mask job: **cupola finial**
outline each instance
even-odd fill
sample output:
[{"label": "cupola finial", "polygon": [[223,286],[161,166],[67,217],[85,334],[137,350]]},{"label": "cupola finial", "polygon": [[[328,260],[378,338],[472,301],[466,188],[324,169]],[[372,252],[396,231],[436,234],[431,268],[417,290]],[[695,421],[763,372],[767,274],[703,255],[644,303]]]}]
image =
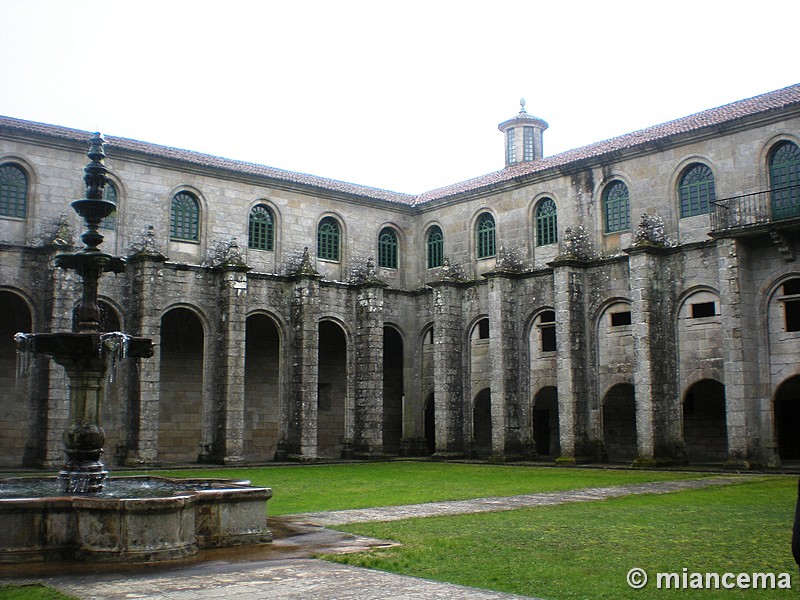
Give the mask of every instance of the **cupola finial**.
[{"label": "cupola finial", "polygon": [[527,112],[525,108],[526,102],[525,98],[523,96],[520,100],[520,114],[527,114]]}]

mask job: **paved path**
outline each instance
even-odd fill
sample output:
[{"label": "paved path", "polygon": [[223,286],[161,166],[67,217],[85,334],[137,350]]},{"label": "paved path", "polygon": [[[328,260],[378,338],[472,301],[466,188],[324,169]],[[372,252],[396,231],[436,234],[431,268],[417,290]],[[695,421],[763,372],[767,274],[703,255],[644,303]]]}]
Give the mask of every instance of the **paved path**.
[{"label": "paved path", "polygon": [[312,559],[312,555],[324,552],[347,552],[388,545],[392,542],[363,538],[330,530],[326,526],[357,522],[398,520],[406,518],[510,510],[525,507],[588,501],[638,494],[668,493],[742,481],[741,477],[714,477],[701,479],[618,486],[516,496],[322,513],[309,513],[283,518],[269,518],[276,542],[266,547],[204,551],[199,558],[179,564],[135,565],[103,565],[80,563],[50,563],[20,566],[0,566],[0,579],[9,579],[14,583],[43,582],[83,600],[213,600],[224,598],[239,600],[450,600],[454,599],[511,600],[523,597],[408,577]]}]

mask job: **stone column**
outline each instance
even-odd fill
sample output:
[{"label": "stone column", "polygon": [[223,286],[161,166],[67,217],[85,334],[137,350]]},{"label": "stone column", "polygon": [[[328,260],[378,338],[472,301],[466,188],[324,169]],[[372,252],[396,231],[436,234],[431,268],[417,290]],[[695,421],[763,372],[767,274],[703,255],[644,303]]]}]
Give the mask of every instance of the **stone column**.
[{"label": "stone column", "polygon": [[129,333],[151,339],[154,343],[154,355],[146,359],[129,359],[137,364],[131,371],[128,405],[129,409],[125,464],[129,466],[154,466],[159,463],[158,450],[159,405],[160,395],[160,343],[161,313],[166,295],[164,289],[164,263],[168,258],[155,249],[152,226],[150,227],[142,248],[127,259],[130,297]]},{"label": "stone column", "polygon": [[243,463],[245,354],[247,305],[247,268],[235,239],[231,244],[225,261],[217,267],[220,279],[218,335],[214,358],[215,396],[214,400],[215,414],[214,447],[211,458],[233,465]]},{"label": "stone column", "polygon": [[625,250],[629,255],[629,274],[634,345],[634,382],[636,410],[636,429],[638,452],[635,464],[642,466],[682,462],[680,436],[680,408],[675,385],[677,371],[674,350],[674,329],[669,318],[672,301],[665,278],[668,267],[667,249],[661,246],[644,244]]},{"label": "stone column", "polygon": [[385,284],[374,279],[370,279],[359,285],[356,310],[355,355],[356,360],[355,369],[354,442],[354,456],[358,458],[378,458],[383,456],[383,320],[384,289]]},{"label": "stone column", "polygon": [[549,264],[553,268],[554,286],[554,303],[556,323],[557,370],[558,407],[561,455],[556,462],[564,463],[597,460],[596,451],[591,442],[588,425],[590,400],[587,370],[588,353],[586,329],[585,286],[585,261],[569,257],[561,257]]},{"label": "stone column", "polygon": [[[64,460],[64,444],[63,433],[69,424],[69,381],[65,369],[46,356],[38,357],[39,373],[32,381],[42,381],[41,388],[37,390],[38,385],[34,384],[32,393],[41,392],[43,396],[33,398],[34,404],[38,406],[34,418],[39,420],[39,429],[42,433],[42,448],[34,454],[40,455],[41,467],[49,469],[62,467]],[[43,318],[39,326],[41,331],[50,333],[59,332],[68,332],[73,330],[72,313],[74,306],[74,299],[80,297],[78,276],[74,272],[54,266],[55,255],[70,249],[70,241],[57,239],[52,242],[45,259],[50,276],[47,287],[46,309],[43,313]]]},{"label": "stone column", "polygon": [[512,273],[498,269],[491,273],[483,274],[488,280],[488,299],[490,330],[489,343],[489,358],[491,366],[490,384],[491,388],[492,453],[492,460],[521,459],[521,414],[519,398],[519,338],[515,297],[515,281]]},{"label": "stone column", "polygon": [[436,449],[434,458],[455,458],[464,456],[464,404],[462,375],[463,371],[463,354],[465,339],[462,317],[463,290],[459,281],[444,280],[428,283],[433,289],[434,343],[434,402]]},{"label": "stone column", "polygon": [[[293,336],[291,348],[291,371],[288,438],[284,444],[286,457],[298,460],[313,459],[317,457],[318,376],[320,295],[319,284],[321,277],[311,266],[310,258],[306,249],[303,256],[303,260],[295,278],[292,302],[291,321]],[[283,454],[283,448],[279,448],[279,453]]]},{"label": "stone column", "polygon": [[767,432],[769,427],[760,427],[762,434],[758,434],[760,424],[759,404],[767,404],[762,412],[766,414],[765,421],[770,422],[770,402],[769,391],[760,389],[757,322],[752,316],[759,314],[753,294],[747,290],[747,281],[745,248],[734,239],[717,239],[717,248],[723,339],[722,339],[728,449],[728,459],[726,466],[732,468],[749,468],[752,462],[776,466],[779,462],[776,449],[768,442],[759,448],[750,447],[749,439],[769,439]]}]

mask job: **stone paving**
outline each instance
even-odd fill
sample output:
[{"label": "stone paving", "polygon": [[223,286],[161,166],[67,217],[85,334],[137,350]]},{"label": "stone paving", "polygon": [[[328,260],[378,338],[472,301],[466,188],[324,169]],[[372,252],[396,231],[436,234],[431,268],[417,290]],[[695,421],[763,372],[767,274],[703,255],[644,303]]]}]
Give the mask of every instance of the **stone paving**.
[{"label": "stone paving", "polygon": [[578,490],[381,508],[301,514],[283,518],[269,518],[276,541],[267,547],[206,551],[198,559],[178,564],[139,565],[101,565],[80,563],[0,566],[0,578],[16,583],[42,582],[83,600],[211,600],[222,598],[241,600],[373,600],[391,599],[432,600],[445,599],[512,600],[520,596],[436,582],[311,559],[313,555],[326,552],[349,552],[390,545],[387,541],[363,538],[330,530],[325,527],[348,523],[510,510],[526,507],[601,500],[629,495],[667,493],[733,483],[742,477],[720,477],[583,489]]}]

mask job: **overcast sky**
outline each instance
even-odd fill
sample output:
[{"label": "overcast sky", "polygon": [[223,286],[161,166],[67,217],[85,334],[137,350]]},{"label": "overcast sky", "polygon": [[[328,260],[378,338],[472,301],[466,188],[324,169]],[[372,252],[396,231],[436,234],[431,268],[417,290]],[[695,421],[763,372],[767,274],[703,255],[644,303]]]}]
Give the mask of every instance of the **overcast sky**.
[{"label": "overcast sky", "polygon": [[520,97],[526,97],[528,112],[550,123],[543,140],[546,156],[799,82],[796,38],[800,1],[773,0],[766,5],[736,0],[604,1],[383,1],[105,0],[0,0],[0,114],[188,149],[403,192],[418,193],[503,168],[503,138],[496,125],[518,113]]}]

